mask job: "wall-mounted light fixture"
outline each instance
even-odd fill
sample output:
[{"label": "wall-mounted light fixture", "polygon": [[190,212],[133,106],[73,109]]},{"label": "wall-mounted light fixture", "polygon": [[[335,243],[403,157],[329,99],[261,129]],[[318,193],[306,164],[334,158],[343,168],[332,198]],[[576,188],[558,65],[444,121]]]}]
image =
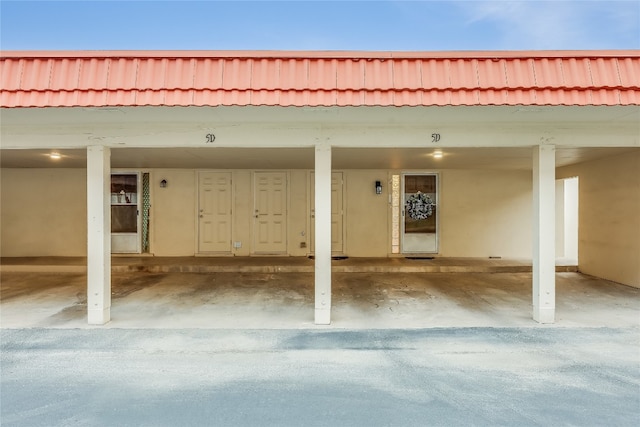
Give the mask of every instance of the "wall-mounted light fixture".
[{"label": "wall-mounted light fixture", "polygon": [[54,160],[58,160],[61,159],[62,156],[61,155],[59,152],[51,152],[49,155],[50,158]]},{"label": "wall-mounted light fixture", "polygon": [[164,179],[160,181],[160,187],[162,188],[166,188],[168,184],[167,180],[165,179]]},{"label": "wall-mounted light fixture", "polygon": [[443,152],[440,150],[435,150],[433,153],[433,157],[436,159],[441,159],[443,156]]},{"label": "wall-mounted light fixture", "polygon": [[375,181],[375,192],[377,195],[382,194],[382,186],[381,181]]}]

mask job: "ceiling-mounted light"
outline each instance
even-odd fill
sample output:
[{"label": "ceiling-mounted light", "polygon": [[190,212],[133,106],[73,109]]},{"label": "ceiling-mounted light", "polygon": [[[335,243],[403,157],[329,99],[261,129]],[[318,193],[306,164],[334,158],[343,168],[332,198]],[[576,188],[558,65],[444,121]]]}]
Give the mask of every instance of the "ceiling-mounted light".
[{"label": "ceiling-mounted light", "polygon": [[436,159],[441,159],[443,156],[443,152],[440,150],[435,150],[433,153],[433,157]]},{"label": "ceiling-mounted light", "polygon": [[50,158],[54,160],[58,160],[62,157],[60,153],[56,152],[51,152],[49,155]]}]

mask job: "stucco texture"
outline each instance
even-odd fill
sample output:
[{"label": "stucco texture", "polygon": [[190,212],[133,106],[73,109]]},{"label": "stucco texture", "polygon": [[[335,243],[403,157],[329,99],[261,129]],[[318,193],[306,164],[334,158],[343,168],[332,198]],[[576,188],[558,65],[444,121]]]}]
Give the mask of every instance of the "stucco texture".
[{"label": "stucco texture", "polygon": [[640,287],[640,149],[634,152],[578,164],[559,169],[557,173],[557,178],[566,178],[575,176],[579,177],[579,218],[578,265],[581,272],[631,286]]},{"label": "stucco texture", "polygon": [[[531,258],[531,173],[527,171],[441,170],[440,175],[440,256],[459,257],[497,257]],[[579,177],[579,267],[581,272],[631,286],[640,287],[640,150],[631,153],[578,164],[558,169],[557,178]],[[18,169],[4,168],[1,172],[1,256],[86,256],[86,171],[82,169]],[[155,169],[151,172],[151,252],[158,256],[193,256],[196,252],[197,171],[188,169]],[[388,185],[379,196],[373,190],[373,183],[394,171],[362,170],[344,170],[345,254],[355,257],[388,256],[390,252],[390,217]],[[310,251],[309,208],[309,171],[292,169],[289,173],[288,255],[303,256]],[[233,250],[235,255],[251,255],[251,170],[233,171],[234,201],[233,240],[242,242],[242,247]],[[159,188],[161,178],[169,182],[168,188]],[[307,248],[300,248],[300,242],[306,242]]]},{"label": "stucco texture", "polygon": [[[170,169],[158,169],[151,172],[151,207],[150,222],[151,226],[150,241],[152,253],[167,256],[191,256],[195,253],[196,235],[195,217],[196,195],[196,178],[193,170]],[[168,184],[166,188],[160,188],[158,183],[162,180],[166,180]]]},{"label": "stucco texture", "polygon": [[[479,257],[496,256],[526,258],[531,257],[531,175],[525,171],[440,170],[440,256]],[[84,169],[4,169],[2,177],[2,252],[4,256],[86,256],[86,173]],[[197,252],[197,169],[151,169],[150,249],[155,256],[194,256]],[[396,172],[381,170],[344,170],[344,223],[345,227],[344,254],[355,257],[387,257],[391,251],[391,211],[388,185],[383,187],[383,194],[375,195],[374,183]],[[287,255],[304,256],[311,251],[310,188],[310,170],[288,170],[288,236]],[[239,256],[251,255],[252,223],[252,170],[233,170],[232,174],[233,186],[233,218],[232,241],[242,243],[239,248],[230,248],[230,253]],[[161,179],[168,182],[166,189],[159,186]]]},{"label": "stucco texture", "polygon": [[388,210],[388,196],[389,186],[383,189],[383,194],[376,195],[374,189],[375,180],[385,181],[387,171],[365,170],[351,170],[345,172],[345,212],[346,236],[345,247],[346,253],[350,256],[369,257],[382,256],[386,257],[389,251],[389,230],[390,218]]},{"label": "stucco texture", "polygon": [[3,168],[0,173],[1,188],[1,256],[86,256],[87,246],[86,169],[19,169]]},{"label": "stucco texture", "polygon": [[532,233],[531,229],[532,219],[532,177],[530,171],[446,170],[441,174],[440,215],[440,252],[441,256],[460,257],[483,257],[496,256],[516,258],[532,258]]}]

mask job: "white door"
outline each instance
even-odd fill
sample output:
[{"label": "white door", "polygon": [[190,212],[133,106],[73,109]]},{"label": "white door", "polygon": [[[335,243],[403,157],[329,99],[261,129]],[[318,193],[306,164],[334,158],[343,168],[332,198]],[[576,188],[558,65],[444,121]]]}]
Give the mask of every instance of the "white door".
[{"label": "white door", "polygon": [[199,172],[199,205],[198,218],[199,240],[198,249],[200,253],[215,252],[231,252],[232,213],[231,178],[231,173],[225,172]]},{"label": "white door", "polygon": [[140,174],[136,172],[111,173],[111,253],[141,253],[141,235],[140,204],[141,200],[140,193]]},{"label": "white door", "polygon": [[287,172],[255,172],[254,177],[254,215],[253,230],[253,252],[260,254],[286,254],[287,250]]},{"label": "white door", "polygon": [[[344,231],[343,224],[344,220],[343,197],[343,172],[332,172],[331,193],[331,231],[330,229],[332,254],[337,255],[344,253]],[[315,175],[312,171],[311,176],[310,189],[311,211],[310,234],[310,252],[313,253],[315,249]]]},{"label": "white door", "polygon": [[404,174],[402,184],[403,204],[402,212],[403,216],[402,227],[402,253],[438,253],[438,174]]}]

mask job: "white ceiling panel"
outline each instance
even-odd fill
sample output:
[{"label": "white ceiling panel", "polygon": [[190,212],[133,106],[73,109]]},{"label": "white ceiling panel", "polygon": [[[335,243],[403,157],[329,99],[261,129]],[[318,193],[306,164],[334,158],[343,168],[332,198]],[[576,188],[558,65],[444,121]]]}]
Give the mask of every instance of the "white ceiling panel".
[{"label": "white ceiling panel", "polygon": [[[242,148],[123,148],[112,150],[111,162],[112,168],[150,169],[157,168],[221,169],[314,169],[314,150],[309,148],[252,149]],[[441,159],[433,158],[433,149],[399,148],[337,148],[333,150],[333,169],[507,169],[530,170],[532,163],[532,150],[528,148],[503,147],[499,148],[445,148]],[[53,150],[0,150],[0,165],[5,168],[86,168],[86,150],[57,150],[61,155],[61,159],[53,160],[49,155]],[[556,161],[558,167],[630,152],[640,148],[559,148],[556,152]]]}]

